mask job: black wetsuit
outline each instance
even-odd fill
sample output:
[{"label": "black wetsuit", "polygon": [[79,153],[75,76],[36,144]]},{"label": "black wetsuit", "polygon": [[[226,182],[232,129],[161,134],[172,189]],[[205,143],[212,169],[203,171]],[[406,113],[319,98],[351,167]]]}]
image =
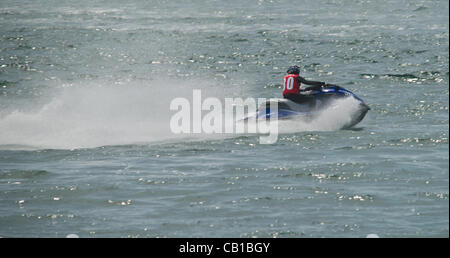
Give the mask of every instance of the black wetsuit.
[{"label": "black wetsuit", "polygon": [[[310,105],[313,106],[315,105],[315,97],[307,95],[289,93],[283,96],[283,97],[290,100],[300,104],[307,102],[310,102]],[[310,81],[300,76],[298,78],[299,82],[307,85],[311,85],[311,87],[306,87],[308,88],[303,89],[303,91],[316,90],[320,90],[325,84],[325,82],[315,81]]]}]

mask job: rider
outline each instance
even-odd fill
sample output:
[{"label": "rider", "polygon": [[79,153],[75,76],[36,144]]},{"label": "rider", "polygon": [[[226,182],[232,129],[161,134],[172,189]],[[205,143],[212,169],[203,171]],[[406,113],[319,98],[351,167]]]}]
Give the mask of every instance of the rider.
[{"label": "rider", "polygon": [[[315,81],[311,81],[307,80],[299,75],[301,69],[295,65],[288,68],[286,77],[284,75],[283,86],[283,97],[297,103],[303,103],[311,99],[315,100],[315,98],[311,96],[305,95],[300,93],[300,91],[319,90],[326,85],[325,82]],[[312,85],[312,87],[308,87],[303,90],[300,89],[301,82],[308,85]]]}]

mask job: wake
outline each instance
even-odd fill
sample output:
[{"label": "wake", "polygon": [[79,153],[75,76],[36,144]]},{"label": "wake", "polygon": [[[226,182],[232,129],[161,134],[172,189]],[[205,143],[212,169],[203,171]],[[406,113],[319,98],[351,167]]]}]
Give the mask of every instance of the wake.
[{"label": "wake", "polygon": [[[233,138],[246,135],[237,133],[229,134],[173,134],[170,127],[170,120],[175,112],[169,110],[170,103],[174,98],[182,96],[192,96],[193,88],[201,88],[205,96],[230,96],[234,91],[228,88],[228,92],[196,82],[186,83],[181,87],[178,82],[154,81],[145,86],[136,84],[105,86],[101,83],[59,89],[50,102],[31,112],[14,111],[0,118],[0,149],[32,149],[36,148],[55,149],[67,149],[90,148],[111,145],[144,144],[158,142],[188,140],[192,141]],[[347,98],[337,101],[312,120],[278,120],[278,133],[283,134],[311,131],[332,131],[344,128],[351,120],[350,114],[358,108],[358,102],[352,98]],[[237,117],[231,123],[237,123],[242,117]]]}]

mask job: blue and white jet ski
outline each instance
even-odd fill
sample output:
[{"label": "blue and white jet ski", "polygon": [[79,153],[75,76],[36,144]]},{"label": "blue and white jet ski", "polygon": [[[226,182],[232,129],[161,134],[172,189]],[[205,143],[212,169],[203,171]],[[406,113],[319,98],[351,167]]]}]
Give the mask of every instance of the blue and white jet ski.
[{"label": "blue and white jet ski", "polygon": [[[352,114],[348,114],[351,118],[349,123],[346,124],[345,128],[350,128],[362,121],[365,116],[370,109],[370,107],[360,98],[350,91],[336,85],[328,85],[318,90],[305,91],[301,93],[305,96],[305,101],[300,104],[287,99],[272,99],[261,104],[258,108],[256,114],[244,118],[244,120],[253,119],[259,119],[263,118],[268,119],[274,118],[277,114],[278,119],[300,119],[306,121],[313,119],[324,110],[332,105],[337,100],[345,98],[353,98],[358,106],[358,108],[352,110]],[[271,103],[278,105],[278,112],[274,113],[270,107]]]}]

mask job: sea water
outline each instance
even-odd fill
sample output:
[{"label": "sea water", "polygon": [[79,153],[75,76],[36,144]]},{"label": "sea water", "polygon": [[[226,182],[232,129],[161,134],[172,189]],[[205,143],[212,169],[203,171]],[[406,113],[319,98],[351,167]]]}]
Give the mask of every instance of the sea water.
[{"label": "sea water", "polygon": [[[342,1],[322,0],[293,2],[281,0],[227,1],[4,1],[0,2],[0,237],[367,237],[449,237],[449,85],[449,1],[402,0],[374,1]],[[193,89],[201,89],[203,95],[218,98],[262,98],[281,97],[282,79],[288,66],[298,64],[304,77],[340,85],[360,96],[371,108],[364,120],[352,129],[340,131],[339,124],[346,119],[343,112],[326,114],[312,123],[284,124],[275,144],[260,144],[258,134],[237,135],[173,134],[170,130],[170,101],[177,97],[191,97]]]}]

